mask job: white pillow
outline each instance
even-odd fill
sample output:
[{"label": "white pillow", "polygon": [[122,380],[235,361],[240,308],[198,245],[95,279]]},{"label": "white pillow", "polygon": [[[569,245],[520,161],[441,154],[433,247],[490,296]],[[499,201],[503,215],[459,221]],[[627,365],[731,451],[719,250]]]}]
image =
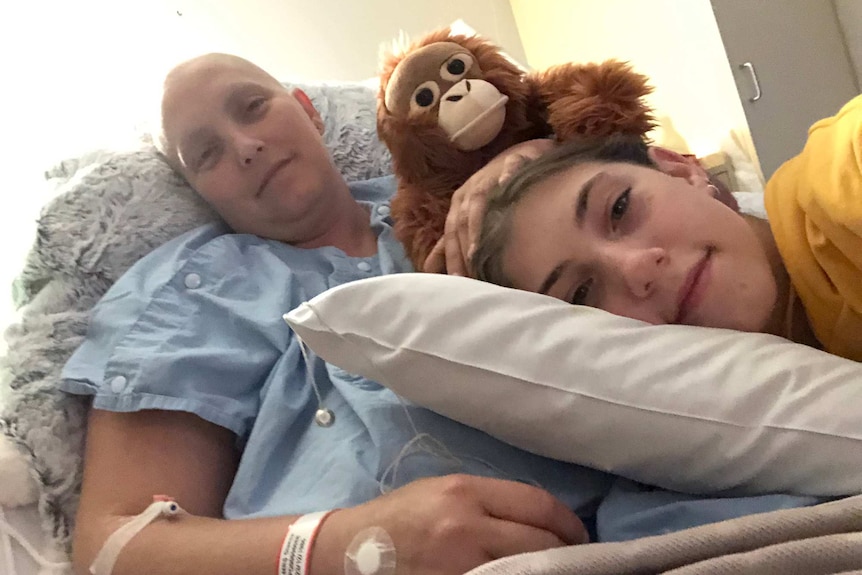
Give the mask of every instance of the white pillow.
[{"label": "white pillow", "polygon": [[862,491],[862,365],[772,336],[684,326],[653,326],[593,309],[573,306],[546,296],[503,288],[469,279],[432,274],[402,274],[350,283],[326,292],[285,315],[285,320],[320,357],[346,370],[376,380],[409,400],[531,452],[616,473],[630,479],[682,492],[747,494],[775,492],[838,496]]}]

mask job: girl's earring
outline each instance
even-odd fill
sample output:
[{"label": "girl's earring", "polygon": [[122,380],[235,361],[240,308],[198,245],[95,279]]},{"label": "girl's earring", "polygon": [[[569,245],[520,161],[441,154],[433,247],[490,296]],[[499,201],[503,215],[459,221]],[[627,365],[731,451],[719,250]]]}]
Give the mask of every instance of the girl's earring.
[{"label": "girl's earring", "polygon": [[712,184],[708,184],[708,188],[710,188],[712,192],[712,194],[714,198],[718,198],[720,196],[720,192],[718,188],[714,185]]}]

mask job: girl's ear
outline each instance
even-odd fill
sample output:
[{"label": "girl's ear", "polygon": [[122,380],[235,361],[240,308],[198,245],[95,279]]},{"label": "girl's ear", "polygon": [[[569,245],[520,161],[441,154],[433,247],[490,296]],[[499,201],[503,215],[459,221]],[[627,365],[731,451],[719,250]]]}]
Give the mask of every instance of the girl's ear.
[{"label": "girl's ear", "polygon": [[671,150],[659,147],[650,147],[648,154],[651,160],[655,163],[659,170],[671,176],[683,178],[695,188],[709,194],[735,211],[739,211],[738,203],[732,193],[719,183],[717,185],[713,183],[709,175],[696,158],[684,156]]},{"label": "girl's ear", "polygon": [[703,185],[708,184],[708,175],[701,165],[693,158],[689,158],[671,150],[659,147],[649,147],[648,154],[651,160],[655,163],[659,170],[671,176],[683,178],[693,185]]},{"label": "girl's ear", "polygon": [[294,88],[292,94],[300,104],[307,115],[308,115],[315,127],[322,136],[324,132],[324,124],[320,115],[314,106],[311,100],[304,91],[299,88]]}]

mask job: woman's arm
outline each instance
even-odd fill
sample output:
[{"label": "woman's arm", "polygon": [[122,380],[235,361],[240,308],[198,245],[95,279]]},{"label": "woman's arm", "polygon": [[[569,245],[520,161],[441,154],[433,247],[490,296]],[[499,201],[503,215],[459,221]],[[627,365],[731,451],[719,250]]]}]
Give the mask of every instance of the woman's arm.
[{"label": "woman's arm", "polygon": [[110,534],[149,505],[155,493],[173,496],[189,514],[175,521],[156,520],[134,537],[121,553],[114,570],[115,575],[190,573],[225,574],[243,573],[272,575],[275,571],[276,554],[291,518],[229,522],[221,519],[222,506],[234,476],[238,460],[232,433],[189,413],[157,411],[122,413],[92,410],[89,418],[83,487],[75,534],[73,560],[76,574],[89,575],[89,566]]},{"label": "woman's arm", "polygon": [[[220,519],[223,503],[234,476],[238,460],[232,433],[185,412],[144,411],[130,414],[92,410],[89,423],[83,488],[74,543],[73,564],[77,575],[89,575],[89,566],[110,534],[149,505],[154,494],[170,495],[189,513],[172,520],[156,520],[140,532],[122,549],[112,575],[190,574],[215,575],[274,575],[280,546],[293,517],[231,521]],[[398,558],[397,575],[456,575],[496,557],[582,542],[586,531],[571,511],[545,491],[519,483],[478,477],[452,476],[420,480],[363,505],[334,513],[324,524],[312,553],[311,575],[342,575],[346,549],[355,535],[368,526],[382,527],[393,538]]]}]

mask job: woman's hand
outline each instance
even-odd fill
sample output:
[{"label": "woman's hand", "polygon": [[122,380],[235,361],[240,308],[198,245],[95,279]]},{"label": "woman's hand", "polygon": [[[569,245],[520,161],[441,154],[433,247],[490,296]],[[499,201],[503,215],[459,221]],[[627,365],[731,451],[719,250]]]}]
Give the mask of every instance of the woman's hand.
[{"label": "woman's hand", "polygon": [[324,523],[312,554],[312,574],[341,573],[345,551],[357,533],[369,527],[382,528],[394,543],[396,559],[396,575],[460,575],[484,563],[501,557],[586,542],[587,536],[584,526],[573,512],[546,491],[523,483],[465,475],[454,475],[417,481],[358,507],[337,511]]},{"label": "woman's hand", "polygon": [[459,189],[454,192],[445,225],[445,232],[424,262],[423,270],[432,273],[448,273],[452,275],[472,275],[469,264],[475,244],[478,239],[484,217],[488,194],[497,185],[506,182],[524,162],[538,157],[554,146],[553,141],[546,139],[537,139],[518,144],[504,151],[466,181]]}]

